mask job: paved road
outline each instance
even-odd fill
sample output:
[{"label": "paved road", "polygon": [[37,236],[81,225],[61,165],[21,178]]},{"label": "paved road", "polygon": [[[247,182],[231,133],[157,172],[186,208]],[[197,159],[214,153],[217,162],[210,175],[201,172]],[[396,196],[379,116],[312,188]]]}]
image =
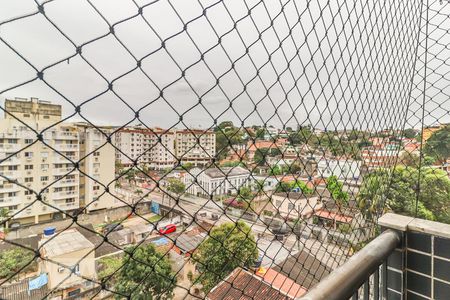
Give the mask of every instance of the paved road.
[{"label": "paved road", "polygon": [[[313,238],[307,238],[308,235],[302,236],[297,241],[297,236],[292,234],[282,244],[279,242],[263,242],[257,244],[261,251],[267,253],[263,259],[263,265],[267,266],[279,262],[280,258],[292,255],[301,250],[309,253],[321,261],[328,266],[333,269],[342,264],[348,257],[348,253],[346,248],[342,248],[334,244],[316,240]],[[219,206],[206,199],[198,197],[189,197],[183,196],[177,207],[186,212],[188,215],[193,216],[200,211],[205,211],[219,214],[220,218],[217,222],[217,224],[224,222],[242,220],[248,224],[255,233],[269,233],[267,226],[260,221],[254,222],[223,213],[223,209]],[[157,201],[162,200],[161,195],[153,192],[150,196],[151,199]],[[166,205],[169,203],[167,198],[165,198]]]}]

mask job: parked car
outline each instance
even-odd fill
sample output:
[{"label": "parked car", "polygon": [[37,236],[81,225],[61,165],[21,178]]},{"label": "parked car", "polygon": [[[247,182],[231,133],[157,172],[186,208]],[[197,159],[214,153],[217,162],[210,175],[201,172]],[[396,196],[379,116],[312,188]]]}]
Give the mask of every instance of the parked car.
[{"label": "parked car", "polygon": [[160,236],[161,235],[168,234],[176,231],[176,225],[174,224],[169,224],[159,229]]},{"label": "parked car", "polygon": [[103,229],[103,233],[106,234],[107,234],[114,231],[118,231],[124,228],[125,227],[121,224],[117,223],[113,223],[106,225]]}]

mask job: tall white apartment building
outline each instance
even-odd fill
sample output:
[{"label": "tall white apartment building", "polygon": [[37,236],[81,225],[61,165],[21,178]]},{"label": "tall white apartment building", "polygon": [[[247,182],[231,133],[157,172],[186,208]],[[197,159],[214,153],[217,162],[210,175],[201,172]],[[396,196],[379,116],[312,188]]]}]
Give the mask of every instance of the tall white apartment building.
[{"label": "tall white apartment building", "polygon": [[177,130],[175,144],[177,158],[181,161],[182,164],[191,163],[196,166],[209,164],[215,156],[216,152],[216,140],[214,131],[210,130],[188,129]]},{"label": "tall white apartment building", "polygon": [[[73,164],[79,160],[79,135],[75,126],[64,124],[52,125],[61,120],[61,106],[31,98],[31,101],[16,98],[15,100],[5,100],[5,118],[0,120],[0,174],[5,177],[0,177],[0,208],[6,208],[9,212],[19,223],[35,223],[58,217],[64,217],[63,212],[69,212],[79,208],[79,173]],[[10,183],[7,179],[16,180],[20,184]],[[42,136],[36,134],[42,132]]]},{"label": "tall white apartment building", "polygon": [[147,166],[153,169],[163,169],[172,167],[176,164],[177,160],[175,156],[175,150],[174,146],[175,136],[174,132],[166,132],[162,130],[154,130],[138,128],[127,128],[119,130],[115,135],[115,146],[121,150],[116,152],[116,159],[124,165],[129,166],[133,164],[136,159],[138,164]]},{"label": "tall white apartment building", "polygon": [[[5,177],[0,177],[0,208],[6,208],[13,217],[13,221],[24,224],[35,223],[58,218],[64,218],[66,214],[84,208],[89,211],[124,205],[108,193],[100,183],[106,186],[114,180],[115,151],[111,144],[107,142],[107,136],[91,126],[81,123],[57,123],[61,121],[61,106],[34,98],[30,100],[17,98],[13,100],[5,100],[5,116],[0,121],[0,174]],[[113,132],[108,128],[101,128],[102,132],[109,133]],[[114,190],[114,182],[110,186],[110,191]],[[7,180],[17,180],[18,185]]]}]

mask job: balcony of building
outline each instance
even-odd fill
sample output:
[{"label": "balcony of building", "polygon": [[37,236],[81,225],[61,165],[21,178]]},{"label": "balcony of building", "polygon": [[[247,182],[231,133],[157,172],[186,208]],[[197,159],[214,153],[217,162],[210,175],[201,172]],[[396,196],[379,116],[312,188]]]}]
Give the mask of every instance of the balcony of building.
[{"label": "balcony of building", "polygon": [[450,299],[450,225],[411,217],[389,213],[382,216],[379,220],[382,233],[375,238],[347,261],[324,278],[315,286],[299,299],[306,300],[379,299],[391,300],[404,299]]}]

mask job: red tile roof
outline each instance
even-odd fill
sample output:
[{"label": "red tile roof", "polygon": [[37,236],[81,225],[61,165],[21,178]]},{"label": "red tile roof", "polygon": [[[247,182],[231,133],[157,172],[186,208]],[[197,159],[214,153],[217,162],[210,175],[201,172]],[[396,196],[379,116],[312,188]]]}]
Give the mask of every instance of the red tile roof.
[{"label": "red tile roof", "polygon": [[306,293],[307,290],[300,285],[296,283],[291,279],[284,275],[274,270],[269,268],[265,270],[262,268],[255,274],[262,278],[265,282],[269,283],[272,287],[277,289],[285,293],[289,296],[296,298],[301,296]]},{"label": "red tile roof", "polygon": [[336,222],[349,223],[353,220],[353,217],[340,214],[329,211],[322,210],[314,213],[314,215],[320,217],[328,219],[338,221]]},{"label": "red tile roof", "polygon": [[254,300],[258,299],[271,300],[293,300],[294,298],[277,289],[266,282],[260,277],[250,272],[237,267],[229,276],[210,291],[206,298],[210,300]]}]

